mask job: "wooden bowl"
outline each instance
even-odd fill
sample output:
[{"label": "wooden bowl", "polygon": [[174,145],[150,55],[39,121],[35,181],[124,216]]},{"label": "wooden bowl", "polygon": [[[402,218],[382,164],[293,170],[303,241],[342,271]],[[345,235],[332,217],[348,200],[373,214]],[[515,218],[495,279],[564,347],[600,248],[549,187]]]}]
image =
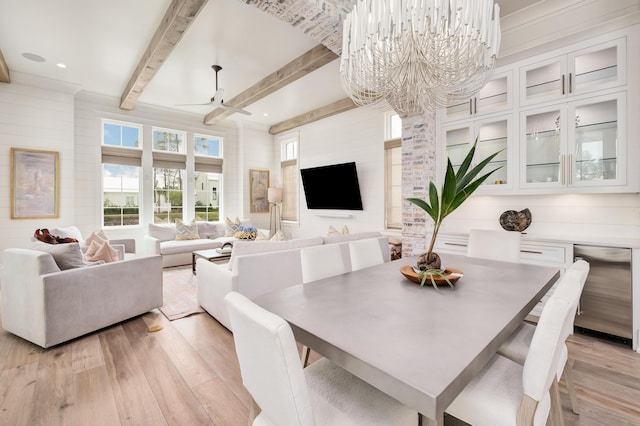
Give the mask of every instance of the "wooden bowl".
[{"label": "wooden bowl", "polygon": [[[411,265],[405,265],[400,268],[400,272],[407,278],[412,281],[419,284],[421,283],[421,278]],[[459,279],[463,276],[463,272],[458,269],[450,267],[444,267],[445,275],[451,284],[453,284]],[[443,277],[439,276],[433,276],[436,285],[448,285],[447,281]],[[431,279],[427,278],[425,282],[425,286],[431,286]]]}]

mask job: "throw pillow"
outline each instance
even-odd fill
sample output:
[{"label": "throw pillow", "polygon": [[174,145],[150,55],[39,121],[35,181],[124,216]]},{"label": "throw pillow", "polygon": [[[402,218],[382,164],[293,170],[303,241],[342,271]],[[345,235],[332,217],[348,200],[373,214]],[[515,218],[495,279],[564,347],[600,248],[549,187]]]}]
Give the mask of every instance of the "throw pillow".
[{"label": "throw pillow", "polygon": [[270,239],[262,232],[258,230],[255,240],[258,241],[266,241]]},{"label": "throw pillow", "polygon": [[95,242],[102,243],[106,242],[109,240],[104,231],[100,230],[101,231],[95,231],[90,234],[85,241],[86,246],[90,246],[92,242],[97,241]]},{"label": "throw pillow", "polygon": [[278,230],[271,238],[270,240],[273,241],[285,241],[286,239],[284,233],[280,230]]},{"label": "throw pillow", "polygon": [[347,226],[348,225],[344,225],[341,231],[336,230],[333,226],[330,226],[328,232],[327,231],[327,236],[342,235],[347,235],[349,234],[349,230]]},{"label": "throw pillow", "polygon": [[70,226],[68,227],[55,227],[49,229],[50,233],[56,236],[63,238],[71,238],[76,239],[82,246],[84,242],[80,230],[75,226]]},{"label": "throw pillow", "polygon": [[196,220],[192,220],[191,224],[185,224],[180,218],[175,220],[176,227],[175,236],[175,240],[191,240],[200,239],[195,221]]},{"label": "throw pillow", "polygon": [[33,249],[50,253],[54,259],[60,270],[64,270],[82,267],[85,266],[82,252],[79,243],[56,244],[39,243],[33,246]]},{"label": "throw pillow", "polygon": [[119,256],[118,251],[114,249],[110,246],[108,242],[100,243],[93,241],[86,254],[85,253],[86,260],[91,262],[102,261],[106,263],[114,262],[119,260]]},{"label": "throw pillow", "polygon": [[238,226],[238,230],[234,235],[234,237],[240,239],[250,239],[252,240],[256,238],[257,234],[257,229],[253,227],[249,226],[240,225]]},{"label": "throw pillow", "polygon": [[200,238],[206,238],[213,239],[217,237],[218,232],[216,224],[211,222],[197,222],[197,231]]},{"label": "throw pillow", "polygon": [[234,236],[237,231],[238,233],[238,229],[241,223],[240,222],[239,218],[236,217],[235,221],[233,221],[227,217],[225,219],[226,226],[225,227],[225,235],[223,236]]}]

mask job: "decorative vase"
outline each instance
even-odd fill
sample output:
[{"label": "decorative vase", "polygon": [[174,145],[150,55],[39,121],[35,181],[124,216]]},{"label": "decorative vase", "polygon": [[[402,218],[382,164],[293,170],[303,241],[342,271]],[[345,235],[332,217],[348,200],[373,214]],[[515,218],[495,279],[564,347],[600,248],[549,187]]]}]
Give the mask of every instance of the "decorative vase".
[{"label": "decorative vase", "polygon": [[515,231],[522,232],[530,226],[532,220],[532,216],[530,211],[527,207],[519,212],[513,210],[509,210],[502,213],[499,219],[499,222],[503,229],[510,231]]}]

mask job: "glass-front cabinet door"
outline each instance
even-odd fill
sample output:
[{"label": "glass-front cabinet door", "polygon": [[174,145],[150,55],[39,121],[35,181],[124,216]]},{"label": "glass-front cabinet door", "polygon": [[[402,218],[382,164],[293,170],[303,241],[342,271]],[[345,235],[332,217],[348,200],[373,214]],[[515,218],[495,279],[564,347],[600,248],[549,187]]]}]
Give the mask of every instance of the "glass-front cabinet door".
[{"label": "glass-front cabinet door", "polygon": [[554,57],[525,66],[520,69],[520,104],[524,106],[566,98],[576,95],[591,93],[626,83],[626,38],[620,38],[566,54]]},{"label": "glass-front cabinet door", "polygon": [[520,125],[522,146],[521,147],[521,187],[560,187],[566,184],[565,177],[565,170],[566,130],[564,126],[566,119],[566,105],[555,106],[522,113]]},{"label": "glass-front cabinet door", "polygon": [[521,113],[521,188],[559,188],[571,186],[594,187],[606,185],[624,185],[626,181],[626,170],[625,166],[626,146],[624,115],[618,112],[626,110],[625,93],[621,92],[538,109]]},{"label": "glass-front cabinet door", "polygon": [[451,121],[459,119],[471,118],[475,116],[490,114],[511,108],[512,102],[512,71],[507,71],[498,73],[480,90],[476,96],[464,101],[456,102],[445,109],[445,121]]},{"label": "glass-front cabinet door", "polygon": [[[453,168],[457,172],[477,136],[478,141],[472,166],[476,165],[495,152],[500,151],[499,155],[495,157],[493,161],[488,164],[479,176],[494,169],[497,169],[484,183],[479,191],[487,191],[491,188],[498,190],[503,190],[511,186],[508,143],[511,132],[511,114],[477,121],[456,126],[450,126],[444,129],[443,134],[445,142],[445,154],[451,160]],[[444,176],[444,170],[441,170],[440,176]]]},{"label": "glass-front cabinet door", "polygon": [[624,114],[618,112],[626,110],[626,100],[624,92],[585,100],[569,104],[568,116],[573,118],[573,128],[569,134],[569,162],[571,169],[569,173],[569,184],[578,186],[611,185],[620,185],[626,182],[626,172],[625,163],[626,154]]}]

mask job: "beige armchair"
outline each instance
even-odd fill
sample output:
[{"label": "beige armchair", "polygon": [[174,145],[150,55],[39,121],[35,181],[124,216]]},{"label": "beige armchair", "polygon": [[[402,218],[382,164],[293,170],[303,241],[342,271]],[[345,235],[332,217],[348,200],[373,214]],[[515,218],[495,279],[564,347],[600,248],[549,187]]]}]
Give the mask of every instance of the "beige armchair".
[{"label": "beige armchair", "polygon": [[4,251],[1,283],[2,325],[4,329],[44,348],[50,347],[144,313],[163,305],[163,289],[161,256],[142,257],[98,265],[61,270],[50,253],[36,250],[12,248]]}]

